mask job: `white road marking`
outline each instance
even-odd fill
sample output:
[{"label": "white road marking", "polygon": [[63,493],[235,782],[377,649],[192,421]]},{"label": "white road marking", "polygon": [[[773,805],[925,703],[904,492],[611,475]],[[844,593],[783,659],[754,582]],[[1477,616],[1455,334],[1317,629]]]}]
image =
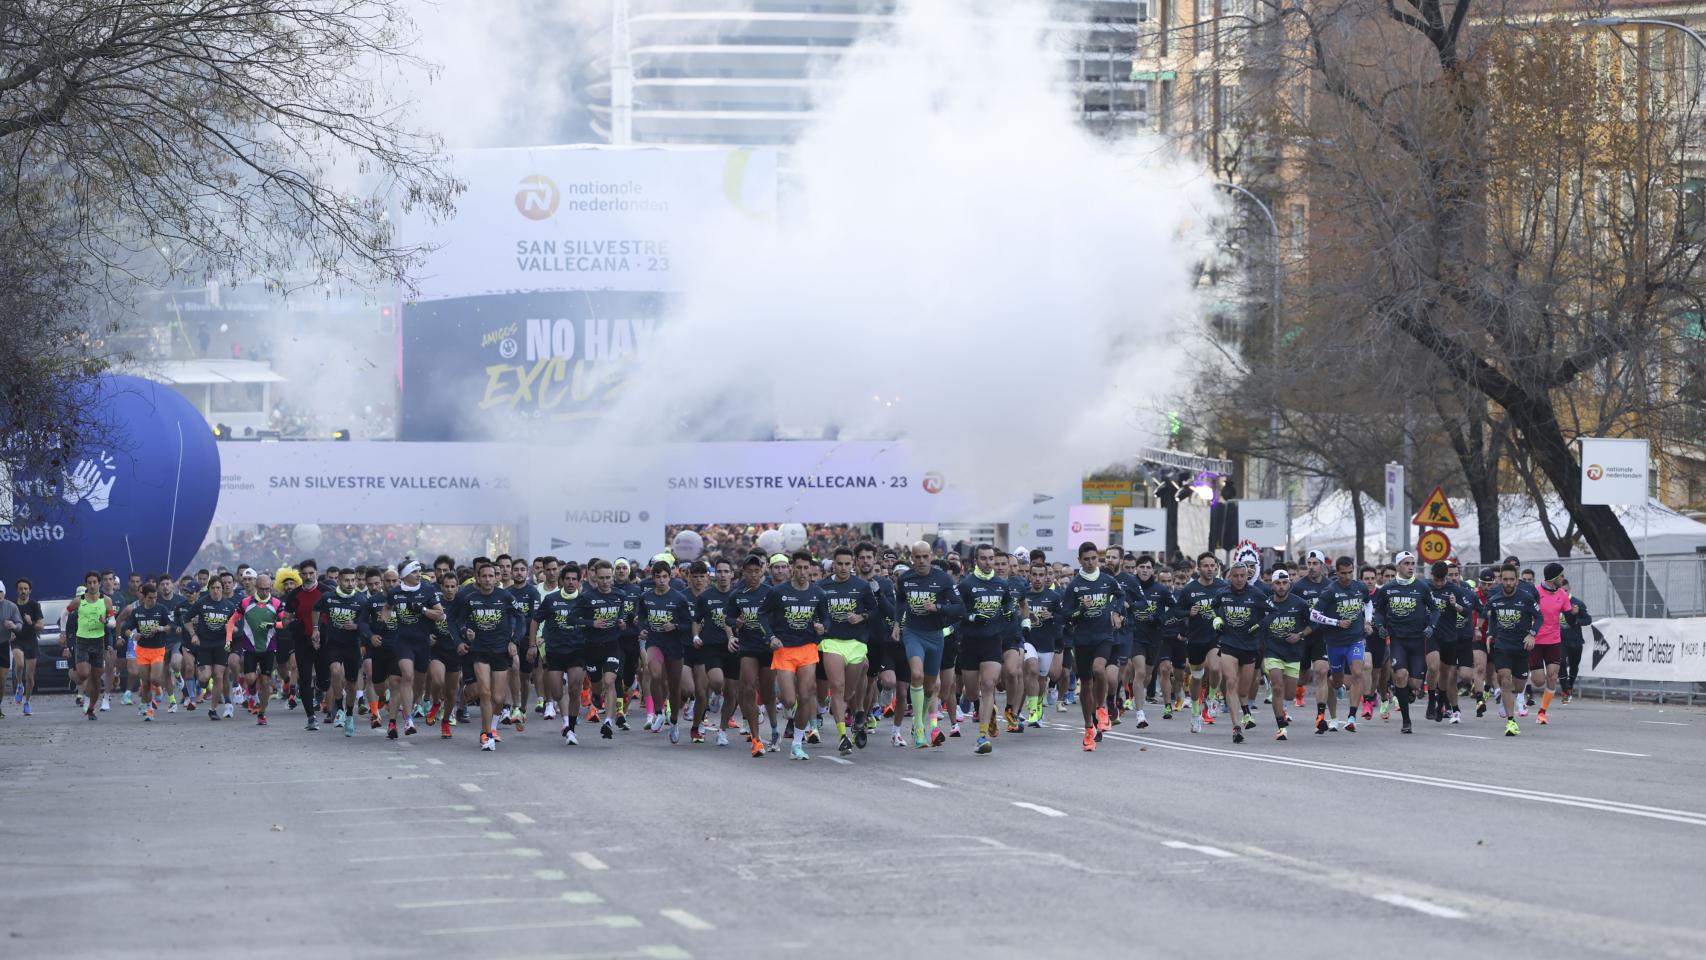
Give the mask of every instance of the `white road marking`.
[{"label": "white road marking", "polygon": [[1686,726],[1691,724],[1687,722],[1642,720],[1639,723],[1655,725],[1669,725]]},{"label": "white road marking", "polygon": [[457,840],[514,840],[514,835],[509,833],[493,831],[484,833],[468,834],[416,835],[412,834],[395,837],[363,837],[347,840],[340,840],[339,843],[357,844],[364,843],[393,843],[404,842],[412,844],[417,842]]},{"label": "white road marking", "polygon": [[[514,875],[510,874],[482,875],[464,875],[458,874],[456,878],[458,882],[493,881],[505,881],[515,879]],[[373,885],[422,884],[421,878],[416,876],[397,878],[389,878],[365,881]]]},{"label": "white road marking", "polygon": [[686,929],[696,931],[707,931],[715,929],[714,925],[685,910],[672,908],[660,910],[662,916],[673,921]]},{"label": "white road marking", "polygon": [[585,869],[597,871],[609,869],[607,864],[591,853],[584,851],[578,851],[570,854],[570,858]]},{"label": "white road marking", "polygon": [[841,765],[853,765],[853,761],[838,757],[831,757],[827,756],[822,758]]},{"label": "white road marking", "polygon": [[566,879],[566,875],[565,871],[554,869],[541,869],[533,871],[534,879],[545,881],[561,881]]},{"label": "white road marking", "polygon": [[416,769],[418,765],[410,763],[404,763],[402,764],[397,764],[396,769]]},{"label": "white road marking", "polygon": [[[430,774],[421,774],[417,773],[398,776],[366,776],[332,777],[247,781],[243,781],[250,785],[268,785],[337,782],[348,782],[382,780],[409,780],[430,778]],[[362,812],[369,812],[372,808],[365,808]]]},{"label": "white road marking", "polygon": [[1192,850],[1215,858],[1236,858],[1237,854],[1216,847],[1195,844],[1174,840],[1162,841],[1162,845],[1174,849]]},{"label": "white road marking", "polygon": [[524,813],[511,811],[503,814],[515,823],[524,825],[536,823],[536,820]]},{"label": "white road marking", "polygon": [[479,785],[471,783],[460,783],[458,786],[466,792],[474,793],[483,792],[481,787]]},{"label": "white road marking", "polygon": [[1490,737],[1479,735],[1446,732],[1442,732],[1442,735],[1459,738],[1464,738],[1482,740],[1488,740]]},{"label": "white road marking", "polygon": [[508,855],[510,851],[506,850],[491,850],[487,851],[452,852],[348,858],[347,862],[354,864],[412,861],[434,859]]},{"label": "white road marking", "polygon": [[597,894],[587,891],[565,891],[556,896],[540,897],[502,897],[398,903],[397,909],[409,910],[482,906],[525,903],[567,903],[581,905],[594,905],[604,902]]},{"label": "white road marking", "polygon": [[1104,737],[1158,748],[1233,758],[1248,761],[1278,764],[1475,793],[1575,807],[1625,815],[1706,827],[1706,813],[1650,806],[1625,802],[1447,779],[1416,774],[1374,769],[1300,758],[1270,755],[1168,741],[1151,736],[1139,736],[1109,731]]},{"label": "white road marking", "polygon": [[1013,802],[1013,806],[1034,811],[1048,817],[1067,817],[1066,813],[1053,808],[1029,802]]},{"label": "white road marking", "polygon": [[1465,919],[1467,914],[1459,910],[1396,893],[1373,894],[1373,899],[1392,905],[1409,909],[1432,916],[1447,919]]},{"label": "white road marking", "polygon": [[443,765],[444,761],[440,759],[436,758],[427,758],[426,761],[428,764],[437,765]]},{"label": "white road marking", "polygon": [[1651,756],[1647,754],[1612,750],[1592,748],[1584,748],[1586,752],[1591,752],[1610,755],[1630,757],[1645,758]]},{"label": "white road marking", "polygon": [[925,789],[940,789],[939,785],[921,779],[910,777],[901,777],[903,781]]},{"label": "white road marking", "polygon": [[649,960],[690,960],[690,955],[683,949],[674,945],[652,945],[637,948],[637,956]]},{"label": "white road marking", "polygon": [[545,930],[592,926],[602,926],[615,929],[639,928],[642,924],[636,916],[618,914],[588,919],[484,926],[428,930],[423,933],[429,936],[446,936],[465,935],[523,930]]}]

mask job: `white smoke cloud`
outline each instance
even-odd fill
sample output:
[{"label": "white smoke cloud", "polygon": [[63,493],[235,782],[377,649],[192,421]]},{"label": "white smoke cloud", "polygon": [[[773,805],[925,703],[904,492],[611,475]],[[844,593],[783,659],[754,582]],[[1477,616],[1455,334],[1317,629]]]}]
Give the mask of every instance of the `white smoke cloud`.
[{"label": "white smoke cloud", "polygon": [[1198,231],[1219,202],[1201,174],[1162,162],[1157,142],[1104,142],[1076,124],[1077,103],[1040,31],[1041,4],[929,0],[908,4],[893,35],[860,44],[832,75],[820,115],[790,155],[791,183],[780,224],[729,223],[716,232],[718,246],[681,310],[662,329],[657,348],[636,372],[596,442],[619,446],[635,425],[666,419],[659,406],[714,410],[713,427],[763,431],[771,416],[808,434],[830,426],[842,437],[903,437],[954,476],[1000,477],[1016,495],[1060,475],[1063,463],[1084,470],[1122,459],[1158,433],[1155,399],[1183,388],[1185,361],[1177,331],[1196,311],[1191,287]]}]

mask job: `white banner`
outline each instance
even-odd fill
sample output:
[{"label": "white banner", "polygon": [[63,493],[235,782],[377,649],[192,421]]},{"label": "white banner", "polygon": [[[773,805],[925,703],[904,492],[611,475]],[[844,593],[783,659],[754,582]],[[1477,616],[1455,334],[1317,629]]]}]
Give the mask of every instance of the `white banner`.
[{"label": "white banner", "polygon": [[1236,533],[1240,541],[1247,539],[1263,548],[1286,549],[1289,539],[1289,515],[1286,502],[1282,500],[1242,500],[1237,502],[1237,512],[1239,527]]},{"label": "white banner", "polygon": [[1396,463],[1388,463],[1385,468],[1385,547],[1387,553],[1392,554],[1408,546],[1409,520],[1405,482],[1405,467]]},{"label": "white banner", "polygon": [[775,212],[777,162],[774,150],[704,148],[676,149],[626,149],[558,146],[456,152],[452,171],[467,184],[453,219],[440,225],[409,217],[401,228],[402,243],[434,245],[416,276],[420,300],[532,291],[604,290],[670,292],[682,290],[699,254],[719,239],[718,221],[726,217],[773,217]]},{"label": "white banner", "polygon": [[1581,442],[1581,504],[1622,505],[1646,504],[1648,499],[1649,443],[1644,439],[1583,438]]},{"label": "white banner", "polygon": [[1008,512],[1002,508],[1025,493],[967,488],[968,478],[951,477],[904,444],[889,442],[776,441],[681,444],[635,452],[632,462],[659,478],[658,500],[669,523],[720,523],[736,521],[863,522],[874,521],[937,522],[976,521]]},{"label": "white banner", "polygon": [[1076,504],[1070,506],[1068,511],[1070,548],[1074,555],[1068,562],[1075,562],[1077,547],[1087,540],[1101,550],[1108,546],[1111,508],[1105,504]]},{"label": "white banner", "polygon": [[1061,561],[1070,563],[1074,561],[1068,527],[1070,506],[1075,503],[1079,494],[1077,480],[1058,487],[1055,493],[1032,493],[1030,504],[1019,507],[1008,522],[1008,543],[1014,549],[1043,550],[1051,562]]},{"label": "white banner", "polygon": [[1137,553],[1148,552],[1160,555],[1166,552],[1166,509],[1160,508],[1129,507],[1124,509],[1123,530],[1123,547],[1125,551]]},{"label": "white banner", "polygon": [[1706,618],[1662,619],[1607,618],[1588,627],[1581,673],[1583,677],[1654,681],[1695,682],[1706,681]]},{"label": "white banner", "polygon": [[212,521],[214,525],[294,523],[345,524],[507,524],[517,522],[526,511],[511,493],[513,448],[502,444],[301,441],[297,442],[228,442],[220,444],[220,494]]},{"label": "white banner", "polygon": [[596,556],[612,560],[621,557],[644,561],[665,549],[665,521],[652,497],[631,484],[566,484],[560,493],[548,488],[536,488],[530,507],[526,541],[526,553],[581,559]]}]

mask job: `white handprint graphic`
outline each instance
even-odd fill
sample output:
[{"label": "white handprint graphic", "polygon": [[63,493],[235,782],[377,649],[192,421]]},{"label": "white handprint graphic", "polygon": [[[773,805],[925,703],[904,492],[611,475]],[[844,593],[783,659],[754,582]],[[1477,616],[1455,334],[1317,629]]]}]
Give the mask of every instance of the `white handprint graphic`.
[{"label": "white handprint graphic", "polygon": [[89,459],[80,460],[73,469],[65,475],[61,490],[61,496],[68,504],[75,505],[80,502],[87,502],[95,512],[102,512],[109,506],[110,494],[116,478],[113,461],[109,453],[101,452],[99,464]]}]

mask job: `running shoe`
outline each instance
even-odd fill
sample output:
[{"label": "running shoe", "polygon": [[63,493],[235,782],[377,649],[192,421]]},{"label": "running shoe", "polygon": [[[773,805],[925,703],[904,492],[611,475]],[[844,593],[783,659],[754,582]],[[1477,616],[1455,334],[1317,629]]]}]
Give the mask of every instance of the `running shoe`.
[{"label": "running shoe", "polygon": [[32,715],[32,707],[30,702],[27,699],[22,706],[23,715],[27,717]]},{"label": "running shoe", "polygon": [[975,745],[974,752],[979,755],[986,755],[992,753],[993,747],[992,743],[988,737],[984,736],[979,736]]},{"label": "running shoe", "polygon": [[719,747],[728,747],[730,742],[726,734],[723,730],[719,729],[717,733],[715,744]]},{"label": "running shoe", "polygon": [[513,712],[513,728],[516,733],[524,732],[526,717],[525,711],[518,708]]},{"label": "running shoe", "polygon": [[1066,712],[1068,704],[1065,698],[1056,699],[1055,705],[1058,712]]},{"label": "running shoe", "polygon": [[110,699],[109,695],[103,693],[100,698],[98,707],[99,711],[105,712],[110,709]]},{"label": "running shoe", "polygon": [[[618,712],[615,722],[615,728],[627,732],[629,729],[625,714]],[[606,720],[606,726],[610,722]]]},{"label": "running shoe", "polygon": [[399,732],[395,719],[388,721],[386,729],[386,739],[395,740],[399,738]]},{"label": "running shoe", "polygon": [[614,735],[613,727],[610,720],[606,719],[600,726],[600,730],[601,738],[606,740],[613,739]]},{"label": "running shoe", "polygon": [[1087,752],[1093,752],[1096,748],[1097,742],[1096,731],[1093,725],[1085,728],[1082,744],[1082,749]]},{"label": "running shoe", "polygon": [[1520,736],[1520,730],[1517,722],[1513,719],[1507,719],[1505,731],[1505,736],[1510,737]]},{"label": "running shoe", "polygon": [[557,715],[556,705],[555,701],[545,702],[543,713],[544,720],[554,719]]},{"label": "running shoe", "polygon": [[1503,719],[1508,720],[1512,719],[1509,715],[1501,699],[1496,704],[1496,711],[1499,719]]},{"label": "running shoe", "polygon": [[408,717],[405,722],[403,733],[406,736],[411,736],[417,733],[415,722],[413,717]]},{"label": "running shoe", "polygon": [[1401,734],[1412,734],[1413,732],[1411,722],[1405,721],[1401,727]]},{"label": "running shoe", "polygon": [[122,705],[132,705],[133,701],[132,692],[128,689],[123,692],[121,700]]},{"label": "running shoe", "polygon": [[763,744],[761,740],[757,738],[753,738],[750,745],[751,748],[750,753],[751,757],[755,759],[762,758],[766,752]]},{"label": "running shoe", "polygon": [[959,738],[961,735],[960,723],[956,722],[950,727],[949,737],[955,738]]},{"label": "running shoe", "polygon": [[1327,732],[1338,732],[1340,722],[1335,718],[1329,720],[1327,724]]},{"label": "running shoe", "polygon": [[1273,739],[1277,741],[1284,741],[1288,740],[1285,728],[1282,727],[1276,730],[1276,733]]},{"label": "running shoe", "polygon": [[1135,723],[1136,729],[1143,729],[1148,728],[1149,724],[1144,710],[1140,708],[1136,712]]},{"label": "running shoe", "polygon": [[141,713],[141,718],[146,722],[151,722],[154,718],[152,710],[144,709]]},{"label": "running shoe", "polygon": [[1170,702],[1164,705],[1162,719],[1169,720],[1173,718],[1174,714],[1174,705]]},{"label": "running shoe", "polygon": [[14,700],[15,704],[21,704],[23,699],[23,688],[22,684],[16,684],[14,691]]},{"label": "running shoe", "polygon": [[545,700],[540,696],[536,701],[534,708],[534,713],[544,715],[547,707]]},{"label": "running shoe", "polygon": [[802,761],[809,760],[810,758],[804,747],[803,743],[795,742],[792,745],[790,760]]},{"label": "running shoe", "polygon": [[499,724],[507,726],[512,724],[512,718],[511,711],[506,708],[499,711],[500,719]]},{"label": "running shoe", "polygon": [[701,744],[705,742],[705,737],[701,728],[698,724],[694,724],[691,729],[689,738],[691,743],[696,744]]},{"label": "running shoe", "polygon": [[223,718],[228,719],[233,717],[234,712],[232,703],[228,702],[224,704],[223,714]]},{"label": "running shoe", "polygon": [[1242,744],[1245,740],[1243,733],[1241,728],[1235,725],[1232,739],[1234,744]]},{"label": "running shoe", "polygon": [[1204,724],[1212,725],[1216,722],[1214,712],[1211,706],[1205,705],[1202,711],[1201,718]]},{"label": "running shoe", "polygon": [[821,743],[821,739],[817,728],[815,726],[808,728],[805,737],[805,743],[812,745],[817,745]]},{"label": "running shoe", "polygon": [[319,730],[320,725],[318,719],[312,711],[308,711],[307,720],[305,730],[310,732]]},{"label": "running shoe", "polygon": [[440,721],[440,731],[441,739],[446,740],[452,739],[452,734],[450,720],[446,717]]},{"label": "running shoe", "polygon": [[1304,704],[1305,695],[1302,688],[1300,688],[1296,691],[1295,700],[1295,705],[1301,708]]},{"label": "running shoe", "polygon": [[1194,734],[1202,732],[1203,725],[1201,716],[1193,712],[1191,715],[1190,732]]},{"label": "running shoe", "polygon": [[893,733],[891,743],[893,747],[903,747],[906,745],[904,736],[900,730],[896,728]]},{"label": "running shoe", "polygon": [[670,744],[676,744],[680,743],[679,724],[670,724],[668,737]]},{"label": "running shoe", "polygon": [[943,733],[939,727],[933,733],[930,744],[933,747],[939,747],[945,744],[947,738]]},{"label": "running shoe", "polygon": [[1452,709],[1449,713],[1449,723],[1453,725],[1459,724],[1461,720],[1461,716],[1460,711],[1456,709]]},{"label": "running shoe", "polygon": [[259,713],[257,716],[257,725],[264,726],[269,724],[265,713]]},{"label": "running shoe", "polygon": [[345,716],[344,729],[346,737],[353,737],[355,728],[355,717],[352,713]]},{"label": "running shoe", "polygon": [[1520,697],[1519,696],[1517,715],[1519,717],[1526,717],[1528,714],[1528,706],[1526,700]]},{"label": "running shoe", "polygon": [[[219,717],[217,708],[211,706],[208,710],[208,718],[212,721],[217,721]],[[90,714],[92,718],[93,714],[91,709]]]},{"label": "running shoe", "polygon": [[[1391,700],[1388,698],[1381,698],[1379,706],[1379,713],[1381,721],[1390,721]],[[1365,712],[1365,720],[1367,716]]]},{"label": "running shoe", "polygon": [[575,746],[579,743],[576,731],[572,730],[566,730],[563,735],[564,744],[568,746]]},{"label": "running shoe", "polygon": [[482,732],[479,739],[479,749],[483,751],[495,751],[497,742],[490,733]]},{"label": "running shoe", "polygon": [[1095,724],[1098,730],[1105,732],[1112,726],[1107,712],[1104,707],[1098,707],[1095,712]]},{"label": "running shoe", "polygon": [[1372,719],[1374,708],[1374,704],[1372,700],[1364,699],[1362,705],[1362,713],[1363,719],[1367,720]]},{"label": "running shoe", "polygon": [[1242,719],[1242,727],[1245,729],[1252,729],[1257,726],[1257,722],[1251,714],[1245,713]]},{"label": "running shoe", "polygon": [[1356,732],[1355,719],[1347,719],[1344,724],[1343,728],[1345,732],[1354,733]]},{"label": "running shoe", "polygon": [[868,743],[868,732],[865,726],[861,725],[855,729],[853,737],[854,745],[857,749],[865,749]]},{"label": "running shoe", "polygon": [[1537,723],[1541,725],[1548,725],[1549,722],[1547,714],[1547,710],[1543,708],[1537,712]]},{"label": "running shoe", "polygon": [[1436,707],[1436,704],[1430,700],[1424,715],[1424,719],[1430,721],[1435,721],[1440,719],[1439,712]]},{"label": "running shoe", "polygon": [[846,756],[851,754],[854,748],[851,740],[847,735],[842,735],[839,740],[837,748],[839,755]]}]

